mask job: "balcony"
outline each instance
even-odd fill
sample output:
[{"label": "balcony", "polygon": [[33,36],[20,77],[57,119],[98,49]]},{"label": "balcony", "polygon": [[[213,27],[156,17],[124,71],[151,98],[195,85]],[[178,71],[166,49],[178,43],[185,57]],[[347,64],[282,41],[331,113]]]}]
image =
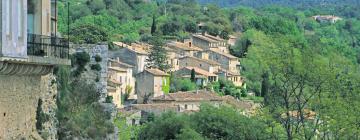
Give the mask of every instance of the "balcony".
[{"label": "balcony", "polygon": [[27,56],[48,57],[60,59],[69,59],[69,44],[68,40],[63,38],[53,37],[41,35],[32,34],[28,34],[27,43]]}]

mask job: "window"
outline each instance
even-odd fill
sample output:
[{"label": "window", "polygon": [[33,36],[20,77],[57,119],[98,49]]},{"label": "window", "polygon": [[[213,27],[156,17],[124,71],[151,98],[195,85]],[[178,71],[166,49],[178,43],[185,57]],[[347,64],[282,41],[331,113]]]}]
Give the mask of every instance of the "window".
[{"label": "window", "polygon": [[188,108],[187,104],[185,104],[185,110],[189,109]]},{"label": "window", "polygon": [[199,64],[200,67],[202,67],[202,64]]}]

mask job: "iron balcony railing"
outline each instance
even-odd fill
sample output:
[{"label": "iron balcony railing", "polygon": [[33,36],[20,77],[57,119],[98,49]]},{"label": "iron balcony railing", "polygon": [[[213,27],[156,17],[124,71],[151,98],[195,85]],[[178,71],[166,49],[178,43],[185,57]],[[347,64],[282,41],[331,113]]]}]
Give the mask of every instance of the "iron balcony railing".
[{"label": "iron balcony railing", "polygon": [[68,40],[63,38],[46,36],[42,35],[32,34],[28,34],[27,43],[27,53],[28,55],[44,57],[52,57],[64,59],[69,59],[69,42]]}]

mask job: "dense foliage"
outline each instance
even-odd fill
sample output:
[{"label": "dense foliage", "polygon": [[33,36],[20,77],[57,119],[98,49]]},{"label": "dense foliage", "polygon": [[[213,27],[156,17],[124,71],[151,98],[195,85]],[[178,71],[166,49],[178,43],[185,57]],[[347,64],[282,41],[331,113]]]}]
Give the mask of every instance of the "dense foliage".
[{"label": "dense foliage", "polygon": [[102,139],[106,137],[108,133],[113,133],[114,127],[110,120],[111,112],[105,111],[104,106],[99,103],[99,99],[100,93],[95,87],[93,83],[89,83],[89,81],[84,80],[80,80],[77,78],[71,77],[71,73],[69,68],[65,67],[61,67],[56,71],[57,78],[59,82],[58,84],[59,92],[57,100],[57,105],[58,109],[56,113],[56,116],[59,122],[58,135],[60,139]]},{"label": "dense foliage", "polygon": [[205,139],[265,139],[270,138],[270,133],[266,131],[266,127],[265,123],[260,120],[257,120],[254,118],[251,119],[243,115],[239,112],[229,107],[222,106],[220,107],[214,107],[207,104],[201,105],[201,111],[190,115],[182,115],[170,112],[164,114],[160,116],[155,118],[155,120],[148,123],[144,125],[140,132],[138,136],[140,140],[147,140],[151,139],[162,140],[174,139],[181,140],[194,139],[198,140]]},{"label": "dense foliage", "polygon": [[[221,109],[203,107],[201,111],[190,116],[168,113],[150,123],[140,132],[139,139],[186,139],[192,137],[200,139],[230,139],[234,138],[255,139],[313,139],[317,137],[327,139],[358,139],[360,135],[359,121],[360,103],[360,68],[360,13],[357,0],[333,0],[325,2],[318,0],[311,1],[289,0],[262,0],[244,1],[227,0],[221,1],[225,6],[229,4],[234,5],[243,3],[257,8],[237,7],[222,9],[214,5],[199,6],[195,0],[160,0],[156,1],[128,0],[75,0],[71,4],[72,9],[78,9],[71,14],[71,29],[86,25],[92,28],[99,29],[89,32],[91,40],[133,42],[138,40],[151,41],[155,35],[162,38],[181,39],[188,38],[190,33],[203,31],[226,38],[233,33],[242,35],[235,45],[231,49],[231,53],[236,56],[241,57],[242,74],[246,79],[247,90],[260,96],[264,97],[263,107],[256,116],[249,118],[239,115],[234,111],[221,107]],[[214,90],[221,94],[241,97],[243,90],[233,86],[227,81],[220,81],[212,85]],[[165,49],[155,44],[156,51],[152,52],[151,67],[167,70],[166,57],[163,53]],[[337,15],[344,19],[334,23],[326,22],[319,23],[310,17],[319,14]],[[67,30],[66,5],[59,3],[60,25],[59,30],[65,35]],[[191,81],[180,80],[173,83],[172,90],[178,91],[194,89]],[[71,32],[76,37],[71,37],[74,41],[87,42],[87,37],[76,36],[89,28],[80,28]],[[201,30],[196,25],[201,22],[207,26]],[[82,128],[80,132],[93,130],[89,128]],[[270,3],[282,6],[262,6]],[[200,0],[206,4],[211,0]],[[87,57],[78,55],[81,59]],[[261,116],[261,121],[255,121]],[[73,91],[76,96],[77,91]],[[94,91],[85,91],[90,93]]]}]

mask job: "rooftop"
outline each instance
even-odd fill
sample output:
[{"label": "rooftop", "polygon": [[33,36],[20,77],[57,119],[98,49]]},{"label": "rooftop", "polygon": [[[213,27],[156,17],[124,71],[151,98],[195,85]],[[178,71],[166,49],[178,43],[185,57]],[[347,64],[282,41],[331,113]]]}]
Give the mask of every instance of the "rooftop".
[{"label": "rooftop", "polygon": [[149,45],[145,45],[141,44],[133,43],[130,45],[124,44],[126,43],[118,42],[113,42],[113,44],[123,48],[129,49],[127,50],[134,52],[138,54],[144,55],[148,55],[149,51],[148,53],[150,47]]},{"label": "rooftop", "polygon": [[204,36],[217,41],[225,41],[225,40],[217,36],[213,36],[208,34],[205,34]]},{"label": "rooftop", "polygon": [[217,75],[204,70],[196,67],[185,67],[182,69],[186,69],[190,70],[194,69],[196,74],[198,74],[206,76],[217,76]]},{"label": "rooftop", "polygon": [[119,72],[127,72],[127,70],[122,68],[114,67],[108,67],[109,70],[111,70]]},{"label": "rooftop", "polygon": [[219,73],[226,73],[230,76],[240,76],[240,73],[237,73],[229,71],[225,69],[220,69]]},{"label": "rooftop", "polygon": [[201,59],[196,57],[190,56],[186,56],[182,58],[179,59],[187,59],[185,58],[193,59],[204,62],[205,63],[207,63],[211,65],[216,65],[218,66],[222,65],[214,61],[206,59]]},{"label": "rooftop", "polygon": [[144,71],[146,71],[153,75],[158,76],[168,76],[170,75],[158,69],[147,69]]},{"label": "rooftop", "polygon": [[110,65],[114,66],[125,67],[129,68],[133,68],[134,66],[121,61],[122,60],[119,60],[109,59],[109,62],[113,63]]},{"label": "rooftop", "polygon": [[221,101],[223,100],[220,96],[216,95],[216,93],[208,91],[200,90],[198,91],[180,92],[174,93],[170,93],[166,95],[159,96],[152,99],[154,102],[159,101]]},{"label": "rooftop", "polygon": [[192,36],[200,39],[203,40],[214,43],[218,42],[218,41],[208,37],[202,35],[194,34]]},{"label": "rooftop", "polygon": [[238,59],[238,58],[228,53],[223,52],[217,48],[210,48],[210,51],[214,52],[221,55],[230,59]]},{"label": "rooftop", "polygon": [[189,51],[202,51],[202,49],[198,47],[193,45],[190,47],[188,44],[180,42],[174,41],[167,43],[167,46],[172,47],[174,47],[182,50]]},{"label": "rooftop", "polygon": [[131,104],[133,105],[129,106],[132,110],[155,110],[153,109],[162,110],[173,109],[177,109],[177,107],[173,105],[167,104]]}]

